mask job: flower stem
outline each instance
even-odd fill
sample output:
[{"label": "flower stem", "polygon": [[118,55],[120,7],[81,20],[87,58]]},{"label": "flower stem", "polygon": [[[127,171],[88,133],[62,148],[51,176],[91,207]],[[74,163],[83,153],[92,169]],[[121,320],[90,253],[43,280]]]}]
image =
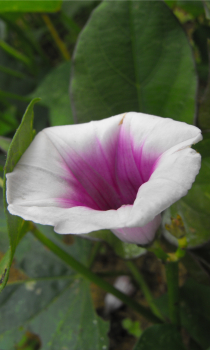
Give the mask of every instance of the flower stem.
[{"label": "flower stem", "polygon": [[127,261],[126,263],[130,270],[134,278],[138,284],[144,295],[151,309],[156,316],[163,320],[164,320],[164,318],[159,310],[156,305],[152,294],[143,276],[135,264],[131,261]]},{"label": "flower stem", "polygon": [[138,303],[126,295],[115,288],[110,284],[91,271],[54,243],[35,228],[32,231],[33,235],[43,244],[47,247],[68,265],[75,270],[81,275],[98,286],[103,289],[107,292],[112,294],[122,301],[127,305],[139,313],[143,316],[150,321],[154,323],[161,323],[162,321],[148,309]]},{"label": "flower stem", "polygon": [[169,315],[172,323],[178,327],[179,327],[180,322],[179,307],[179,295],[178,274],[178,262],[169,262],[165,264],[167,282],[168,292],[168,297]]}]

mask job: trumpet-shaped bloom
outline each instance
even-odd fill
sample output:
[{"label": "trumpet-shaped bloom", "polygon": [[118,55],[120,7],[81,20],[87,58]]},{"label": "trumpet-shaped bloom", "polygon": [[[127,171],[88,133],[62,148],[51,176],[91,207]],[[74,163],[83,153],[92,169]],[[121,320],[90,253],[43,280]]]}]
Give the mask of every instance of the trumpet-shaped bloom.
[{"label": "trumpet-shaped bloom", "polygon": [[71,233],[76,234],[83,234],[102,229],[110,229],[123,241],[141,244],[146,244],[153,239],[161,220],[160,213],[187,193],[191,187],[200,168],[201,156],[189,147],[202,139],[200,130],[196,127],[172,120],[139,113],[130,112],[123,115],[119,115],[102,120],[78,125],[52,127],[45,129],[37,135],[16,166],[12,173],[7,174],[7,193],[8,209],[10,213],[35,222],[47,225],[53,225],[56,232],[63,234]]}]

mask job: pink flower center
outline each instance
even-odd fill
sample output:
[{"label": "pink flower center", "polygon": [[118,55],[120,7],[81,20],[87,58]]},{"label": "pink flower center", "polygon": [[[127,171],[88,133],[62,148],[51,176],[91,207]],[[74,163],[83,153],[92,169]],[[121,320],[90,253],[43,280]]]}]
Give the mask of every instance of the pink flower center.
[{"label": "pink flower center", "polygon": [[145,140],[140,145],[135,146],[132,136],[121,124],[115,134],[113,134],[103,147],[103,142],[96,138],[91,145],[87,145],[87,149],[82,152],[78,153],[73,149],[68,150],[68,154],[64,165],[69,175],[65,180],[68,184],[68,188],[65,195],[58,199],[59,203],[68,208],[79,206],[84,206],[93,209],[102,211],[119,208],[123,205],[132,205],[136,197],[139,188],[143,183],[148,181],[156,166],[156,161],[159,155],[152,152],[149,154],[144,152]]}]

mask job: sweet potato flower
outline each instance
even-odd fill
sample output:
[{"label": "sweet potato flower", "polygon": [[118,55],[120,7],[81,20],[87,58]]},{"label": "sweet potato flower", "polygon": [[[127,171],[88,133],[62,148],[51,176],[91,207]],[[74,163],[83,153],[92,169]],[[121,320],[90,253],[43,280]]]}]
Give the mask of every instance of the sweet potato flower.
[{"label": "sweet potato flower", "polygon": [[56,232],[63,234],[83,234],[102,229],[111,229],[114,234],[124,241],[140,244],[146,244],[152,241],[161,220],[161,212],[187,193],[199,172],[201,159],[200,155],[189,147],[202,139],[200,130],[196,127],[172,120],[139,113],[130,112],[105,119],[84,124],[52,127],[43,130],[35,138],[16,166],[13,172],[7,174],[7,199],[9,212],[22,218],[46,225],[53,225]]}]

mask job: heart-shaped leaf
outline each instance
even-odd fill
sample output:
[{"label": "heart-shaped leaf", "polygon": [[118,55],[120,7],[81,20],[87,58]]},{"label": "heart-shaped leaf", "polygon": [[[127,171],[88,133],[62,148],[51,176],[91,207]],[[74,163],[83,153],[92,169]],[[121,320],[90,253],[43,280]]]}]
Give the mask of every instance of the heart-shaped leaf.
[{"label": "heart-shaped leaf", "polygon": [[[89,283],[84,280],[73,271],[32,236],[29,234],[22,240],[17,249],[15,256],[16,266],[24,272],[25,276],[31,278],[20,281],[11,281],[0,295],[0,341],[1,347],[8,350],[12,350],[26,338],[31,334],[36,335],[42,346],[41,349],[46,350],[69,349],[74,350],[80,349],[95,350],[108,349],[108,340],[107,335],[109,324],[98,317],[94,310],[90,294]],[[76,236],[74,245],[66,246],[57,238],[57,243],[70,253],[75,256],[76,259],[87,263],[91,247],[91,242],[77,237]],[[56,240],[56,236],[52,239]]]},{"label": "heart-shaped leaf", "polygon": [[103,1],[93,13],[88,23],[79,37],[74,55],[71,85],[71,95],[73,111],[76,120],[80,122],[95,120],[130,111],[137,111],[171,118],[192,123],[195,111],[195,98],[197,82],[191,49],[185,33],[174,15],[163,1]]},{"label": "heart-shaped leaf", "polygon": [[144,332],[135,346],[133,350],[154,350],[152,349],[159,350],[185,350],[185,348],[182,342],[181,336],[175,326],[167,324],[163,324],[165,325],[155,325],[145,330]]}]

